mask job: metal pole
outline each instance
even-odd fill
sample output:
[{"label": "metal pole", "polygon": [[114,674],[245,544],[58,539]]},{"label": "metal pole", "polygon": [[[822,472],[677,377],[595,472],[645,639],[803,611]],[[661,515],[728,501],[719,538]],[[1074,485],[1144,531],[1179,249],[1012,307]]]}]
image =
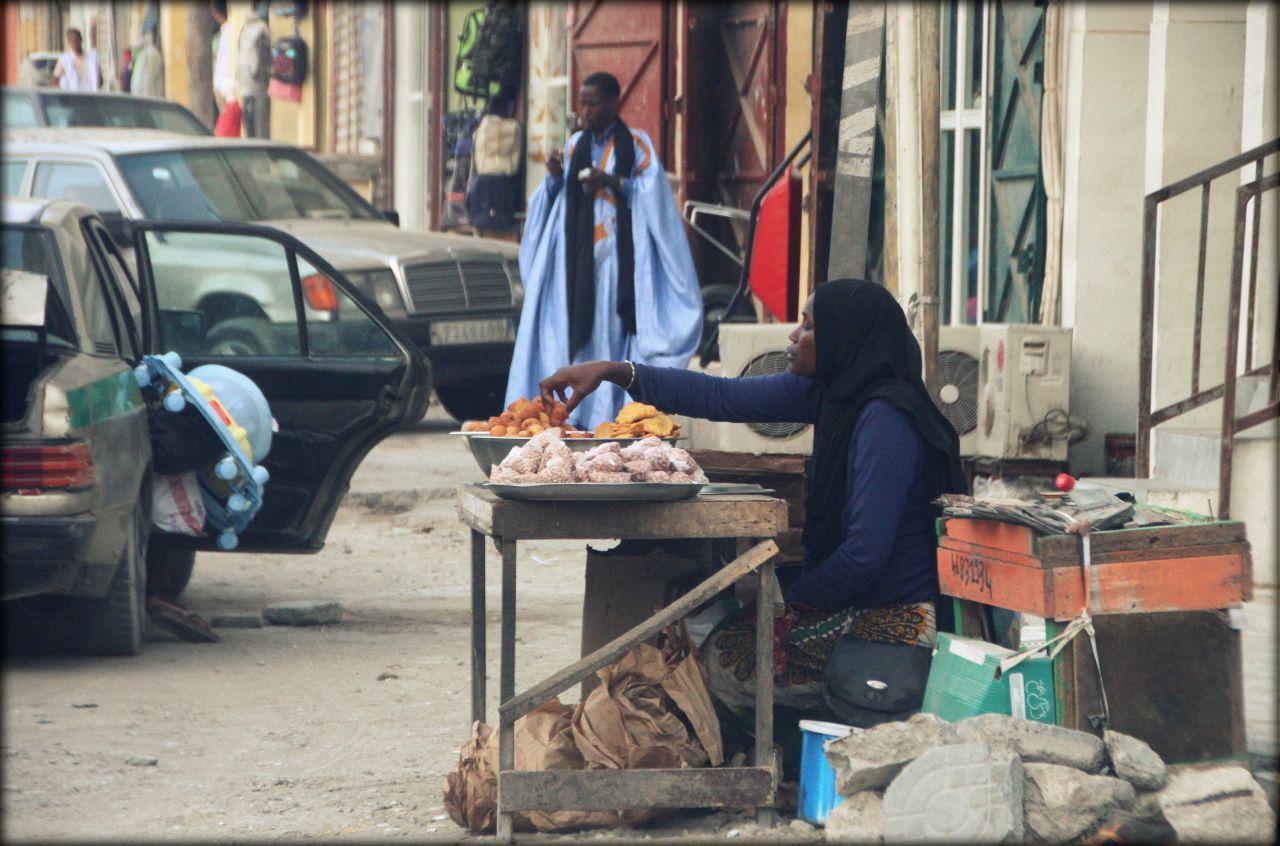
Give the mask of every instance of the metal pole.
[{"label": "metal pole", "polygon": [[921,198],[922,207],[921,260],[922,353],[924,361],[924,380],[931,396],[937,401],[936,359],[938,350],[939,297],[939,246],[940,234],[939,193],[940,73],[939,60],[940,4],[918,0],[914,6],[918,82],[920,102]]}]

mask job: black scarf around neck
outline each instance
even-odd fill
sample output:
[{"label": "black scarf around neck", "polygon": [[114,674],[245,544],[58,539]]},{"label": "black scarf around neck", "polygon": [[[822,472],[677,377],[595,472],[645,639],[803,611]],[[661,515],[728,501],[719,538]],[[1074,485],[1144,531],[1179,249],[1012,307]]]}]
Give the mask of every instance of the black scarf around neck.
[{"label": "black scarf around neck", "polygon": [[[578,176],[581,170],[592,167],[592,131],[585,128],[577,141],[567,168],[565,183],[565,225],[566,297],[568,312],[570,358],[589,341],[593,330],[595,301],[594,236],[595,232],[594,197],[584,194]],[[636,335],[634,264],[631,212],[623,196],[614,194],[617,204],[616,230],[618,247],[617,312],[627,333]],[[631,178],[635,163],[634,140],[627,125],[618,117],[612,127],[615,162],[614,174],[624,178]]]},{"label": "black scarf around neck", "polygon": [[817,287],[813,307],[816,364],[815,383],[821,400],[815,429],[812,468],[805,503],[804,544],[812,564],[820,564],[845,540],[843,516],[847,481],[847,453],[854,428],[867,401],[881,398],[913,418],[924,441],[926,485],[931,499],[943,493],[966,491],[967,486],[959,461],[959,436],[930,398],[921,376],[922,355],[899,304],[883,286],[864,280],[838,279]]}]

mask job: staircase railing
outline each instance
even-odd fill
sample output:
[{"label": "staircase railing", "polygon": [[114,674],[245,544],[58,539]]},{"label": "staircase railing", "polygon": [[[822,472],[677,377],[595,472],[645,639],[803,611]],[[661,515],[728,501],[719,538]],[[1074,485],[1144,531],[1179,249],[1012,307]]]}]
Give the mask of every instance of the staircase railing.
[{"label": "staircase railing", "polygon": [[[1280,174],[1264,175],[1264,159],[1280,151],[1280,137],[1151,193],[1145,197],[1141,307],[1139,423],[1136,442],[1137,476],[1149,477],[1151,470],[1151,433],[1155,426],[1217,400],[1222,399],[1221,437],[1218,496],[1219,514],[1223,519],[1229,515],[1232,452],[1236,433],[1280,416],[1280,404],[1277,400],[1277,380],[1280,375],[1280,329],[1272,322],[1272,346],[1268,363],[1255,367],[1257,324],[1255,320],[1258,295],[1258,260],[1262,194],[1280,186]],[[1195,299],[1190,396],[1153,410],[1154,332],[1157,285],[1156,270],[1157,228],[1161,203],[1197,187],[1201,189],[1199,244]],[[1204,286],[1211,182],[1218,177],[1253,166],[1254,179],[1238,186],[1235,192],[1234,228],[1223,384],[1208,388],[1199,385],[1204,305]],[[1269,374],[1267,405],[1238,418],[1234,410],[1239,379]],[[1250,255],[1247,292],[1244,285],[1244,261],[1246,246]],[[1245,344],[1243,362],[1239,361],[1241,333]],[[1242,309],[1247,316],[1242,333]]]}]

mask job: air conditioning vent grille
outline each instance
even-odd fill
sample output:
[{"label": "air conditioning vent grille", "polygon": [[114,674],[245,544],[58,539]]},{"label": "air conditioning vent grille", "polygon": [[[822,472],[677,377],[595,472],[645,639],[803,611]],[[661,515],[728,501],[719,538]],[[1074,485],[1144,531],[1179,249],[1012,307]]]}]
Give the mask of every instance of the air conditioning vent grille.
[{"label": "air conditioning vent grille", "polygon": [[[775,350],[758,355],[750,360],[742,370],[740,376],[756,376],[773,375],[787,371],[791,363],[784,352]],[[790,422],[770,422],[766,423],[752,422],[745,424],[755,433],[763,437],[774,439],[785,439],[793,437],[803,431],[809,424]]]},{"label": "air conditioning vent grille", "polygon": [[941,350],[936,359],[937,383],[939,387],[939,408],[960,435],[965,435],[977,429],[978,411],[979,362],[973,356],[954,350]]}]

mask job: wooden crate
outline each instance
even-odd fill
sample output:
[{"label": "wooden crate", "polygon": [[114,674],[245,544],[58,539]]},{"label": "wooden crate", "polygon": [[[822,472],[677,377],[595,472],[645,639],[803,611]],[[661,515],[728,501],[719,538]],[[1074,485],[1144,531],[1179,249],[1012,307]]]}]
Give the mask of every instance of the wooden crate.
[{"label": "wooden crate", "polygon": [[[1155,527],[1097,532],[1091,535],[1090,610],[1094,615],[1193,610],[1235,607],[1252,598],[1251,560],[1242,522],[1229,521],[1196,525]],[[1079,537],[1070,534],[1042,535],[1027,527],[990,520],[951,519],[944,521],[938,549],[938,574],[942,594],[1053,619],[1066,619],[1076,616],[1086,603]]]},{"label": "wooden crate", "polygon": [[[1251,561],[1243,523],[1229,521],[1097,532],[1091,536],[1090,598],[1100,665],[1110,711],[1110,727],[1144,740],[1169,763],[1242,758],[1246,754],[1240,632],[1224,609],[1235,608],[1252,598]],[[976,603],[1043,616],[1050,638],[1081,612],[1085,596],[1079,538],[1071,535],[1042,535],[1024,526],[987,520],[952,519],[942,522],[937,561],[942,593],[958,598],[958,632],[971,637],[984,636],[983,613]],[[1098,719],[1103,712],[1097,669],[1088,637],[1082,632],[1053,661],[1058,724],[1101,735]]]}]

